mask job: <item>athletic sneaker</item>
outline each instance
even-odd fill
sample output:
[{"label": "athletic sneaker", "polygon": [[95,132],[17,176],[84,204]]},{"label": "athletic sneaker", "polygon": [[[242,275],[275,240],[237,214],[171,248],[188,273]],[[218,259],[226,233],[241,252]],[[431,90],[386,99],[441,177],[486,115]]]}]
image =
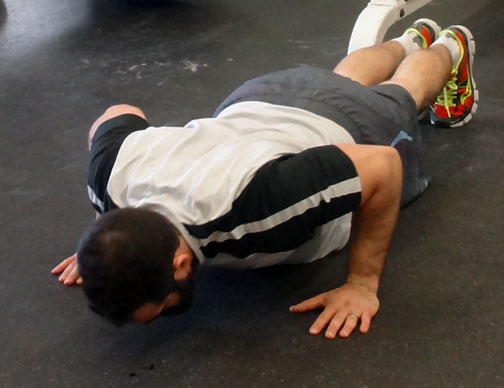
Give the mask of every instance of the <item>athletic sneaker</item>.
[{"label": "athletic sneaker", "polygon": [[473,76],[473,66],[475,51],[475,44],[474,39],[470,31],[466,28],[462,26],[452,26],[440,32],[440,35],[447,34],[457,41],[460,49],[461,55],[458,63],[454,64],[450,79],[445,86],[435,102],[431,107],[430,117],[431,123],[437,126],[454,128],[459,127],[467,123],[471,120],[477,109],[477,103],[479,96]]},{"label": "athletic sneaker", "polygon": [[428,48],[437,38],[441,30],[440,26],[434,21],[426,18],[422,18],[414,22],[412,26],[405,31],[403,35],[408,33],[413,32],[418,35],[419,39],[418,44],[424,49]]}]

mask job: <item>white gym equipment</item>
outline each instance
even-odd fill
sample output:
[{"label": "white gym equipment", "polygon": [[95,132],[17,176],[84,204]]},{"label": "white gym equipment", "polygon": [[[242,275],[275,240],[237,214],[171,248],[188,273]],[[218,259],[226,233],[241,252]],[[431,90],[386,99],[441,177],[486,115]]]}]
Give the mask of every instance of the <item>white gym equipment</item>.
[{"label": "white gym equipment", "polygon": [[353,29],[348,50],[348,54],[358,49],[371,46],[382,42],[387,31],[393,24],[427,4],[433,0],[371,0],[366,7],[360,14]]}]

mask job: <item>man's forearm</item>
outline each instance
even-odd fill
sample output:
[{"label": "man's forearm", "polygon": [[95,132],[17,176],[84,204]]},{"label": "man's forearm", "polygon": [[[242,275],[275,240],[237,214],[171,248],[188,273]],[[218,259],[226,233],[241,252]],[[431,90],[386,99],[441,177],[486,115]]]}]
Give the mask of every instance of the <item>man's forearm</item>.
[{"label": "man's forearm", "polygon": [[354,236],[350,252],[349,270],[347,281],[351,283],[355,283],[363,285],[370,291],[377,292],[380,278],[385,262],[396,221],[399,206],[397,204],[397,208],[391,206],[388,210],[388,214],[384,214],[382,219],[374,220],[367,215],[367,209],[362,209],[358,211],[354,218]]},{"label": "man's forearm", "polygon": [[360,208],[354,214],[352,233],[353,233],[350,254],[348,282],[361,284],[371,291],[377,291],[381,274],[389,248],[399,211],[402,186],[402,163],[396,150],[389,147],[380,147],[364,157],[354,156],[354,161],[363,185],[363,195]]}]

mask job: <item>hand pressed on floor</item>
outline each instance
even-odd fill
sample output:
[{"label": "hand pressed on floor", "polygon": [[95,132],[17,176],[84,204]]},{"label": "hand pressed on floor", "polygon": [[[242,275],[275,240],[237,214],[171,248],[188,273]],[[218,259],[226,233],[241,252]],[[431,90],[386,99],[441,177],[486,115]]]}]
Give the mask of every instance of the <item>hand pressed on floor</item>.
[{"label": "hand pressed on floor", "polygon": [[371,320],[377,313],[379,306],[379,302],[376,294],[362,285],[354,283],[346,283],[343,286],[308,299],[290,308],[290,312],[301,313],[311,310],[320,308],[324,309],[310,329],[310,334],[317,335],[327,327],[325,338],[334,339],[339,331],[339,336],[345,338],[349,336],[357,325],[360,318],[360,328],[361,333],[366,333],[370,327]]},{"label": "hand pressed on floor", "polygon": [[52,269],[51,273],[56,275],[61,274],[58,279],[62,284],[69,286],[74,284],[77,285],[82,285],[82,279],[78,273],[77,258],[77,253],[74,253],[73,255],[62,261],[62,262]]}]

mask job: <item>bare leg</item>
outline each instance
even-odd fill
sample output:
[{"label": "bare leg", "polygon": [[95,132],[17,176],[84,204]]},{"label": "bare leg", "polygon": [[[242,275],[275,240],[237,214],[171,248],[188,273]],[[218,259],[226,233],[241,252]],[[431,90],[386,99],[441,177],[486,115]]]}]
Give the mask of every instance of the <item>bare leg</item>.
[{"label": "bare leg", "polygon": [[334,72],[345,77],[347,77],[366,86],[376,85],[390,79],[405,57],[405,51],[403,47],[400,43],[393,41],[389,41],[378,45],[358,50],[345,57],[335,68]]},{"label": "bare leg", "polygon": [[390,80],[383,82],[383,84],[395,84],[404,87],[411,95],[415,101],[418,109],[420,111],[433,102],[441,91],[448,80],[452,69],[452,57],[448,49],[442,45],[435,45],[430,48],[425,50],[419,50],[405,58],[399,66],[397,70]]}]

